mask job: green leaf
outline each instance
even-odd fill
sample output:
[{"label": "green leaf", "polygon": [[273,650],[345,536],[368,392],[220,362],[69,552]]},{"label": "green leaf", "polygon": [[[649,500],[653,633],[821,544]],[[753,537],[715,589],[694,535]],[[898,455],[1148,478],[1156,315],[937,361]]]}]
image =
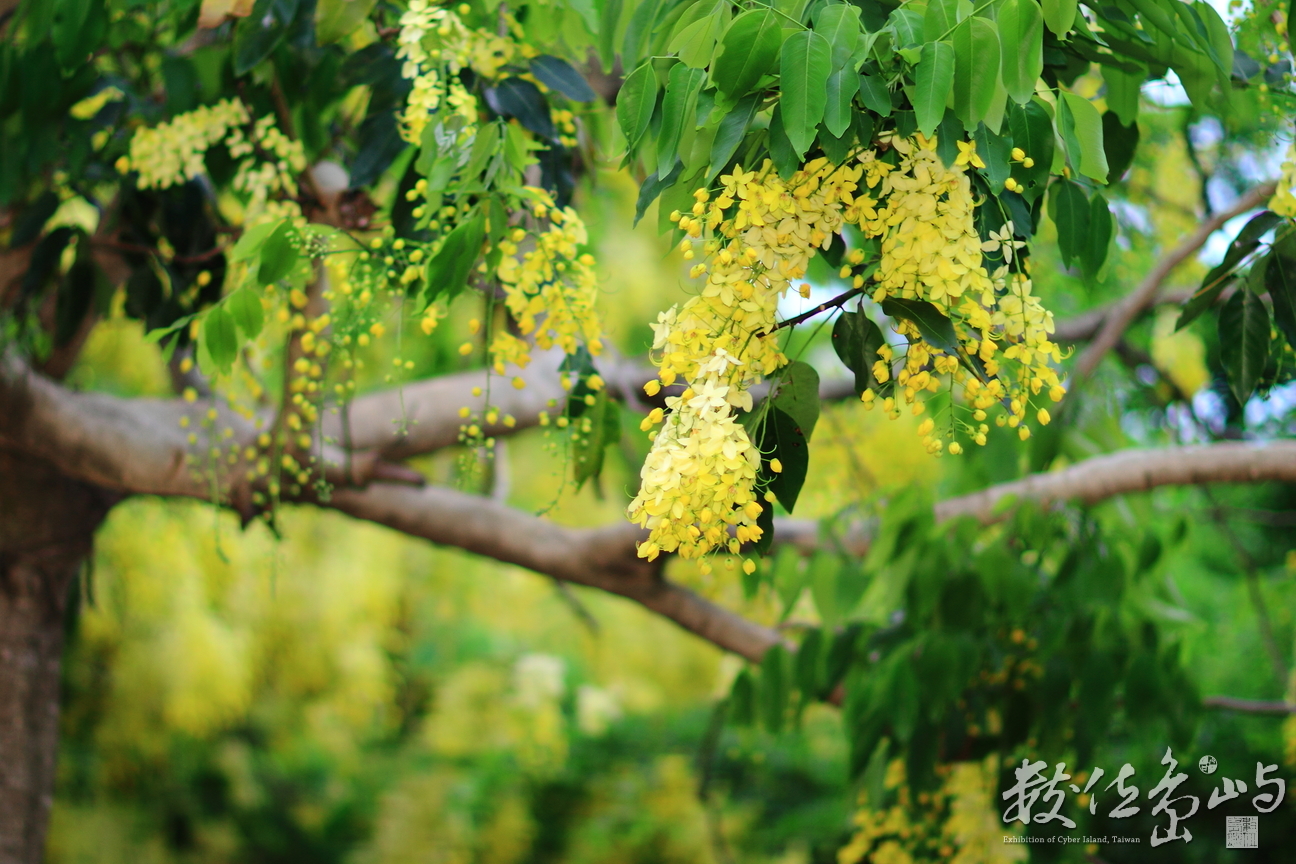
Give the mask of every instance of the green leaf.
[{"label": "green leaf", "polygon": [[1078,153],[1069,153],[1073,165],[1081,174],[1103,183],[1107,182],[1108,168],[1103,141],[1103,126],[1100,114],[1092,102],[1070,91],[1062,90],[1059,105],[1063,137],[1069,148],[1078,146]]},{"label": "green leaf", "polygon": [[861,100],[869,110],[883,117],[889,116],[893,108],[891,94],[882,78],[870,74],[860,73],[859,78],[859,91]]},{"label": "green leaf", "polygon": [[511,77],[503,80],[494,86],[483,90],[486,101],[493,111],[503,116],[516,118],[524,127],[546,140],[554,140],[555,134],[549,104],[535,84],[518,77]]},{"label": "green leaf", "polygon": [[287,26],[295,15],[297,10],[298,0],[257,0],[250,15],[238,21],[234,28],[233,51],[233,68],[236,76],[244,75],[268,57],[283,39],[287,32]]},{"label": "green leaf", "polygon": [[971,13],[972,5],[968,0],[930,0],[923,15],[922,32],[922,42],[935,42],[950,38],[959,23],[967,19]]},{"label": "green leaf", "polygon": [[1259,262],[1256,266],[1264,266],[1264,285],[1273,303],[1275,322],[1290,346],[1296,347],[1296,258],[1282,255],[1280,247],[1270,254],[1267,261]]},{"label": "green leaf", "polygon": [[788,179],[794,174],[800,165],[791,143],[784,129],[781,113],[781,104],[776,104],[768,128],[768,147],[771,159],[779,174],[784,179]]},{"label": "green leaf", "polygon": [[636,6],[625,29],[621,61],[627,69],[637,65],[642,58],[641,52],[647,47],[646,43],[650,40],[659,5],[659,0],[642,0]]},{"label": "green leaf", "polygon": [[489,160],[493,158],[500,150],[500,120],[492,123],[486,123],[480,126],[474,138],[468,161],[461,175],[464,179],[472,181],[479,177],[486,168]]},{"label": "green leaf", "polygon": [[1029,169],[1019,163],[1012,167],[1013,176],[1024,186],[1023,196],[1032,202],[1043,194],[1049,178],[1054,149],[1054,132],[1052,122],[1047,111],[1039,101],[1031,100],[1020,106],[1014,103],[1009,106],[1008,112],[1009,128],[1014,146],[1019,148],[1035,162]]},{"label": "green leaf", "polygon": [[572,439],[573,474],[578,490],[586,480],[599,475],[603,466],[606,448],[620,440],[621,432],[619,416],[620,410],[616,402],[608,397],[606,389],[601,389],[595,395],[595,404],[585,411],[579,425],[582,427],[587,418],[591,429],[587,432],[582,431]]},{"label": "green leaf", "polygon": [[735,153],[756,113],[759,100],[758,94],[749,94],[741,99],[738,104],[723,117],[712,144],[707,179],[707,186],[723,170]]},{"label": "green leaf", "polygon": [[1226,302],[1220,313],[1219,326],[1220,357],[1227,376],[1230,388],[1240,404],[1245,405],[1261,376],[1268,360],[1270,340],[1270,317],[1261,297],[1249,290],[1238,290]]},{"label": "green leaf", "polygon": [[712,65],[712,77],[720,92],[734,100],[752,89],[765,74],[770,73],[779,57],[783,36],[779,16],[767,7],[748,11],[736,17],[722,40],[722,51]]},{"label": "green leaf", "polygon": [[1069,180],[1057,179],[1050,189],[1048,203],[1049,214],[1057,229],[1059,249],[1063,264],[1068,267],[1081,257],[1086,247],[1091,210],[1087,196],[1079,185]]},{"label": "green leaf", "polygon": [[650,63],[645,63],[633,71],[625,80],[618,94],[616,109],[618,122],[627,140],[629,149],[633,152],[648,127],[657,101],[658,82]]},{"label": "green leaf", "polygon": [[359,28],[366,20],[376,4],[377,0],[318,0],[315,11],[315,30],[317,43],[323,45],[339,42]]},{"label": "green leaf", "polygon": [[821,628],[812,628],[805,635],[795,655],[796,683],[797,687],[803,695],[803,702],[819,698],[821,686],[825,636]]},{"label": "green leaf", "polygon": [[1207,273],[1199,289],[1186,304],[1176,326],[1176,330],[1182,329],[1213,305],[1225,286],[1229,284],[1239,263],[1257,249],[1263,236],[1282,221],[1281,217],[1271,211],[1265,210],[1250,219],[1231,243],[1222,261]]},{"label": "green leaf", "polygon": [[913,9],[906,8],[902,5],[892,11],[888,17],[888,26],[895,35],[895,48],[903,49],[924,43],[924,16]]},{"label": "green leaf", "polygon": [[238,342],[235,322],[232,316],[222,306],[214,306],[204,316],[200,334],[200,338],[216,367],[222,371],[228,371],[237,357],[238,351]]},{"label": "green leaf", "polygon": [[[840,3],[820,7],[815,20],[814,31],[825,38],[831,47],[831,69],[835,72],[839,70],[846,69],[859,44],[861,33],[859,8],[849,3]],[[854,74],[854,68],[847,70]]]},{"label": "green leaf", "polygon": [[784,129],[798,157],[803,156],[815,139],[817,126],[823,118],[826,105],[826,87],[831,68],[831,46],[824,37],[813,31],[800,31],[792,35],[783,43],[780,65],[780,103]]},{"label": "green leaf", "polygon": [[256,338],[260,333],[264,325],[264,317],[261,301],[254,290],[245,287],[238,290],[225,299],[225,303],[234,321],[242,333],[245,340],[250,341]]},{"label": "green leaf", "polygon": [[1107,201],[1101,194],[1095,193],[1090,201],[1089,225],[1079,257],[1082,271],[1087,279],[1093,280],[1097,276],[1106,260],[1114,228],[1113,222]]},{"label": "green leaf", "polygon": [[791,659],[786,649],[777,643],[767,650],[761,662],[759,697],[763,724],[770,733],[778,734],[783,728],[788,709]]},{"label": "green leaf", "polygon": [[636,202],[636,210],[633,224],[637,225],[642,218],[648,206],[659,197],[662,191],[673,186],[680,175],[683,167],[681,163],[676,163],[671,172],[664,177],[659,178],[656,172],[648,176],[641,186]]},{"label": "green leaf", "polygon": [[279,224],[261,246],[258,279],[261,285],[272,285],[287,276],[296,264],[299,258],[297,234],[290,221],[285,220]]},{"label": "green leaf", "polygon": [[1102,115],[1103,142],[1104,150],[1109,170],[1109,175],[1113,182],[1121,179],[1132,163],[1139,140],[1139,129],[1137,123],[1125,125],[1114,111],[1110,110]]},{"label": "green leaf", "polygon": [[615,36],[620,20],[624,0],[603,0],[598,33],[598,51],[603,71],[609,74],[612,70],[615,62]]},{"label": "green leaf", "polygon": [[560,92],[569,99],[578,102],[592,102],[597,96],[580,73],[567,61],[551,55],[540,55],[530,60],[530,70],[535,77],[551,89]]},{"label": "green leaf", "polygon": [[959,356],[959,345],[952,321],[933,304],[927,301],[912,299],[888,298],[882,302],[882,312],[893,318],[904,318],[911,321],[917,326],[924,341],[952,356]]},{"label": "green leaf", "polygon": [[1043,18],[1037,0],[1005,0],[998,10],[998,29],[1001,42],[1002,72],[1003,83],[1010,97],[1020,105],[1028,102],[1035,91],[1036,84],[1043,70]]},{"label": "green leaf", "polygon": [[692,68],[703,69],[709,65],[714,55],[717,42],[722,35],[728,22],[728,14],[724,6],[719,6],[715,12],[695,22],[680,32],[672,41],[668,51],[677,52],[682,63]]},{"label": "green leaf", "polygon": [[1059,38],[1064,38],[1072,27],[1076,16],[1078,4],[1077,0],[1042,0],[1042,8],[1044,20],[1050,30]]},{"label": "green leaf", "polygon": [[686,127],[691,131],[694,126],[697,98],[705,79],[705,72],[679,63],[671,68],[662,107],[662,119],[657,138],[657,174],[662,175],[670,171],[678,157],[677,150]]},{"label": "green leaf", "polygon": [[926,137],[931,137],[944,115],[946,100],[950,93],[954,81],[955,50],[948,42],[935,42],[923,45],[916,71],[912,97],[918,130]]},{"label": "green leaf", "polygon": [[[779,407],[771,406],[763,412],[758,411],[743,415],[741,419],[755,445],[761,452],[762,465],[759,477],[775,495],[782,506],[791,514],[805,480],[808,467],[808,446],[806,437],[797,421]],[[775,458],[781,463],[782,472],[774,472],[771,464]],[[752,423],[757,427],[753,432]]]},{"label": "green leaf", "polygon": [[827,81],[826,94],[826,104],[824,114],[824,125],[833,136],[841,137],[850,126],[852,121],[852,101],[857,91],[860,77],[851,69],[844,67],[831,73]]},{"label": "green leaf", "polygon": [[966,131],[972,132],[986,116],[993,100],[1000,70],[1000,48],[998,31],[989,19],[977,16],[967,19],[956,28],[953,35],[955,57],[954,100],[955,113],[962,122]]},{"label": "green leaf", "polygon": [[1109,111],[1115,114],[1123,125],[1130,127],[1135,125],[1137,117],[1141,86],[1148,76],[1145,69],[1132,73],[1111,65],[1103,64],[1102,73],[1105,84],[1105,99]]},{"label": "green leaf", "polygon": [[974,137],[979,155],[986,165],[985,173],[990,182],[992,189],[1002,189],[1005,181],[1011,174],[1011,143],[982,124],[978,128]]},{"label": "green leaf", "polygon": [[856,395],[862,395],[865,390],[871,388],[879,395],[884,395],[891,385],[889,380],[886,385],[879,383],[873,373],[873,366],[879,360],[878,349],[887,342],[880,328],[862,312],[851,312],[843,311],[834,324],[831,337],[834,350],[845,366],[854,373],[854,387]]},{"label": "green leaf", "polygon": [[427,263],[424,308],[440,296],[444,296],[452,300],[464,289],[481,250],[485,231],[485,214],[479,209],[457,226],[447,235],[443,245]]},{"label": "green leaf", "polygon": [[772,405],[787,413],[798,425],[807,440],[810,439],[820,414],[820,404],[819,395],[820,379],[816,370],[806,362],[794,361],[783,374],[777,394],[772,401]]},{"label": "green leaf", "polygon": [[843,610],[838,601],[838,579],[842,566],[842,559],[836,555],[822,552],[812,558],[809,579],[811,594],[818,612],[825,626],[835,627],[841,622]]},{"label": "green leaf", "polygon": [[735,678],[728,698],[729,704],[729,720],[737,726],[751,726],[755,721],[755,689],[751,674],[747,669],[743,669]]}]

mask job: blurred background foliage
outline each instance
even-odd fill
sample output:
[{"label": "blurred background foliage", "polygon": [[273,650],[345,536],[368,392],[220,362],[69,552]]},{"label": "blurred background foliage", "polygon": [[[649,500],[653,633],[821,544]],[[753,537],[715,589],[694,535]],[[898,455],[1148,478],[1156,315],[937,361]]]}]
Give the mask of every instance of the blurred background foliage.
[{"label": "blurred background foliage", "polygon": [[[726,723],[718,710],[742,664],[627,602],[303,507],[282,516],[282,539],[200,504],[137,499],[114,509],[71,604],[58,790],[49,844],[51,863],[280,862],[547,864],[917,861],[1083,860],[1095,851],[1004,845],[997,783],[1007,766],[995,755],[942,767],[933,789],[907,789],[897,760],[870,784],[851,781],[849,747],[838,709],[815,703],[780,733]],[[1065,417],[1023,447],[996,428],[988,446],[959,459],[926,456],[909,416],[892,423],[852,402],[824,408],[799,515],[838,522],[876,518],[900,492],[938,498],[1125,447],[1229,437],[1290,423],[1281,392],[1247,413],[1222,382],[1213,323],[1173,333],[1174,311],[1165,309],[1132,329],[1125,366],[1110,362]],[[1140,580],[1120,603],[1152,624],[1197,693],[1273,699],[1294,694],[1268,658],[1273,647],[1291,664],[1296,566],[1288,519],[1296,505],[1292,489],[1252,487],[1214,491],[1181,489],[1108,502],[1087,516]],[[1088,283],[1053,260],[1047,220],[1036,248],[1036,288],[1059,319],[1126,294],[1164,249],[1195,227],[1200,213],[1277,170],[1263,125],[1228,131],[1180,106],[1147,104],[1141,115],[1138,160],[1113,194],[1119,226],[1107,271]],[[621,519],[648,442],[628,431],[595,484],[573,492],[565,453],[538,428],[512,437],[491,454],[456,449],[418,462],[430,480],[499,495],[566,524],[597,525]],[[623,353],[643,353],[655,315],[686,292],[684,263],[656,237],[654,213],[632,230],[634,181],[606,167],[586,178],[579,194],[602,270],[608,331]],[[79,387],[132,395],[166,395],[170,384],[161,357],[119,309],[97,327],[70,381]],[[825,622],[809,581],[744,583],[732,566],[705,575],[687,562],[672,562],[671,577],[756,620],[796,630]],[[1256,759],[1296,766],[1296,725],[1281,718],[1204,711],[1191,717],[1189,754],[1210,752],[1237,777]],[[432,337],[405,341],[418,378],[481,363],[453,350],[467,319],[481,314],[480,301],[464,296]],[[1126,758],[1154,773],[1169,734],[1155,724],[1124,728],[1097,745],[1094,761],[1113,773]],[[792,337],[822,371],[837,366],[825,330],[809,326]],[[1296,823],[1278,812],[1266,818],[1266,847],[1296,841]],[[1214,861],[1221,843],[1179,847],[1170,860]],[[1251,598],[1262,585],[1274,643],[1266,646]],[[1177,273],[1174,287],[1194,286],[1206,268],[1197,261]],[[788,315],[819,301],[833,276],[821,273],[814,299],[789,301]],[[369,370],[390,365],[376,345]]]}]

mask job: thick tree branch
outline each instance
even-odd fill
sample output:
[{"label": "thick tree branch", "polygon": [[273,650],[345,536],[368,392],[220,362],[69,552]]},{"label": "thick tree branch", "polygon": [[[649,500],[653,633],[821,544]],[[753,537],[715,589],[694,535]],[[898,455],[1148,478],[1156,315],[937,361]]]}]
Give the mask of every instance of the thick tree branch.
[{"label": "thick tree branch", "polygon": [[1167,277],[1182,263],[1195,253],[1206,243],[1210,236],[1229,220],[1260,205],[1273,195],[1275,184],[1270,183],[1254,188],[1244,195],[1230,208],[1207,219],[1197,230],[1166,256],[1148,273],[1136,290],[1121,301],[1105,316],[1101,329],[1081,354],[1072,373],[1074,380],[1078,382],[1088,378],[1108,351],[1116,345],[1125,331],[1141,312],[1150,306]]},{"label": "thick tree branch", "polygon": [[1056,472],[1033,475],[938,503],[935,509],[938,522],[970,515],[989,525],[1005,517],[1000,505],[1011,497],[1043,503],[1066,500],[1076,500],[1090,504],[1118,495],[1169,485],[1195,485],[1209,483],[1296,482],[1296,441],[1283,440],[1268,442],[1230,442],[1199,446],[1125,450],[1088,459]]}]

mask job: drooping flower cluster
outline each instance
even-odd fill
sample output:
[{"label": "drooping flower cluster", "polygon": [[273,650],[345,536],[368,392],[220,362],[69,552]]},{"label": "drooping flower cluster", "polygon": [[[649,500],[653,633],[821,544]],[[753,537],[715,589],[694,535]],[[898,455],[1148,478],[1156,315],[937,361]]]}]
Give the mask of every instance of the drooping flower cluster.
[{"label": "drooping flower cluster", "polygon": [[[545,350],[557,344],[568,356],[574,354],[583,343],[594,357],[602,352],[601,328],[595,309],[597,290],[593,256],[579,251],[589,240],[585,225],[573,208],[559,209],[546,191],[528,186],[526,190],[533,200],[532,213],[537,220],[547,220],[548,226],[533,237],[533,247],[523,251],[520,246],[529,236],[523,228],[516,228],[507,240],[498,245],[503,255],[496,273],[505,292],[505,303],[522,336],[534,335],[536,345]],[[507,363],[524,366],[529,362],[529,345],[501,328],[492,336],[491,351],[496,371],[502,374]]]},{"label": "drooping flower cluster", "polygon": [[1274,193],[1268,205],[1270,210],[1279,215],[1287,218],[1296,219],[1296,142],[1289,147],[1281,169],[1281,174]]},{"label": "drooping flower cluster", "polygon": [[137,171],[139,188],[166,188],[197,177],[205,170],[204,159],[207,150],[226,137],[229,132],[249,122],[248,114],[242,102],[236,99],[228,99],[211,106],[203,106],[152,128],[141,128],[132,136],[128,156],[118,160],[119,172]]},{"label": "drooping flower cluster", "polygon": [[206,151],[223,142],[233,158],[240,160],[233,183],[234,189],[248,196],[247,212],[249,217],[264,213],[271,196],[282,194],[290,197],[297,195],[296,175],[306,169],[304,145],[287,137],[276,127],[273,115],[265,115],[247,130],[250,118],[244,104],[235,98],[185,113],[155,127],[139,129],[131,139],[129,154],[118,161],[116,168],[123,173],[137,171],[139,188],[167,188],[203,174]]},{"label": "drooping flower cluster", "polygon": [[[1014,268],[1014,252],[1025,244],[1014,239],[1011,220],[982,243],[974,227],[974,195],[962,165],[977,159],[974,146],[960,142],[963,153],[953,166],[945,167],[935,150],[936,141],[917,136],[913,139],[891,138],[888,143],[900,157],[897,166],[880,159],[874,150],[861,154],[869,194],[858,199],[865,218],[859,223],[866,236],[881,239],[881,256],[872,298],[879,303],[890,297],[928,301],[952,320],[965,358],[925,342],[915,324],[902,318],[896,328],[910,343],[903,366],[895,373],[896,395],[884,400],[884,408],[894,416],[899,414],[898,401],[913,405],[920,414],[919,393],[937,391],[948,382],[962,386],[965,398],[973,405],[973,424],[965,429],[978,445],[986,442],[986,410],[1006,402],[1006,412],[995,421],[1019,429],[1022,439],[1028,437],[1027,414],[1032,397],[1046,391],[1054,402],[1064,395],[1054,363],[1061,362],[1060,348],[1049,340],[1054,319],[1032,293],[1032,284],[1020,255]],[[943,436],[933,435],[935,420],[927,419],[918,427],[930,453],[944,450]],[[890,380],[890,349],[884,349],[874,371],[881,382]],[[986,272],[982,253],[998,253],[1005,263],[993,273]],[[1042,423],[1050,422],[1047,410],[1039,408],[1035,418]],[[979,360],[984,377],[972,374],[968,367]],[[863,400],[871,405],[877,395],[867,391]]]},{"label": "drooping flower cluster", "polygon": [[[705,190],[697,191],[692,215],[672,216],[689,238],[701,238],[705,228],[712,233],[703,245],[709,262],[693,267],[693,275],[709,274],[700,295],[661,314],[655,328],[654,350],[659,356],[659,381],[648,385],[653,392],[682,378],[690,385],[682,396],[668,398],[669,418],[658,408],[648,417],[646,428],[665,419],[641,472],[642,488],[628,510],[632,520],[650,529],[650,538],[639,546],[639,555],[652,559],[663,550],[694,558],[722,546],[736,552],[741,543],[760,538],[761,530],[755,523],[763,507],[756,500],[755,480],[760,457],[736,417],[735,409],[752,409],[751,387],[786,363],[774,332],[778,301],[793,281],[804,276],[815,251],[827,247],[852,208],[860,169],[817,158],[785,182],[767,163],[759,173],[738,170],[721,178],[722,192],[713,200]],[[727,525],[736,526],[731,538]]]},{"label": "drooping flower cluster", "polygon": [[720,546],[736,553],[742,543],[758,540],[764,531],[755,523],[764,508],[756,499],[755,484],[761,456],[732,412],[729,396],[735,386],[727,382],[741,362],[719,347],[710,359],[698,366],[696,384],[679,396],[666,397],[669,412],[642,469],[644,484],[627,511],[631,520],[649,529],[651,537],[639,546],[639,555],[653,561],[661,552],[677,552],[683,558],[699,557]]},{"label": "drooping flower cluster", "polygon": [[[459,71],[470,67],[476,75],[487,80],[497,79],[503,66],[529,50],[509,36],[467,27],[455,10],[433,5],[425,0],[413,0],[401,19],[397,58],[403,60],[402,75],[413,83],[401,124],[401,134],[409,143],[420,144],[425,128],[444,103],[449,109],[449,114],[462,117],[467,128],[475,126],[477,118],[475,100],[459,80]],[[516,21],[506,15],[505,20],[512,30],[517,30]]]}]

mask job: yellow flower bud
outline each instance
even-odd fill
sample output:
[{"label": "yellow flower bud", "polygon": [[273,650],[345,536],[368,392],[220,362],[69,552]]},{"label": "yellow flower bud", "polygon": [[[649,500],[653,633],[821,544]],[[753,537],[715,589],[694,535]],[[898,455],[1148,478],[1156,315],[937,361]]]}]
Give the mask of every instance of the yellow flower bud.
[{"label": "yellow flower bud", "polygon": [[458,351],[459,355],[466,356],[472,353],[472,344],[469,342],[465,342],[459,346]]},{"label": "yellow flower bud", "polygon": [[783,472],[783,466],[780,460],[775,458],[770,461],[770,469],[777,474]]},{"label": "yellow flower bud", "polygon": [[957,442],[953,442],[949,445],[948,452],[952,455],[958,455],[962,453],[962,449],[961,445]]},{"label": "yellow flower bud", "polygon": [[1019,427],[1018,432],[1020,440],[1025,441],[1030,438],[1031,433],[1029,427],[1023,425]]},{"label": "yellow flower bud", "polygon": [[1037,414],[1037,419],[1041,425],[1048,425],[1051,419],[1049,412],[1045,408],[1040,408]]}]

